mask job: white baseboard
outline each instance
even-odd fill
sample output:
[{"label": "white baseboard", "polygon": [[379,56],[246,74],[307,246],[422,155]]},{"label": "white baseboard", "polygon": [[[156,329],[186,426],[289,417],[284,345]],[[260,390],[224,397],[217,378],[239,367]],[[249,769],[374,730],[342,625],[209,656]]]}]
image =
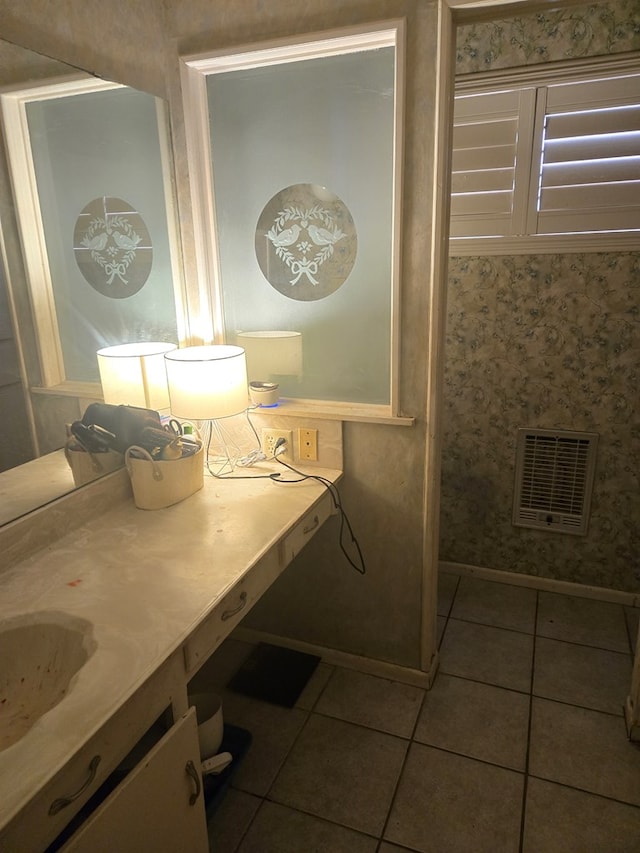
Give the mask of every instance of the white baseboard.
[{"label": "white baseboard", "polygon": [[245,642],[255,644],[262,642],[280,646],[320,657],[324,663],[349,669],[409,685],[426,689],[431,688],[438,666],[437,652],[432,660],[429,672],[369,658],[318,645],[280,636],[249,628],[238,626],[232,633],[233,638]]},{"label": "white baseboard", "polygon": [[601,587],[534,576],[526,574],[492,569],[465,564],[443,561],[439,561],[439,570],[445,572],[462,576],[472,576],[480,579],[527,587],[540,590],[599,600],[612,603],[616,603],[632,607],[640,607],[640,594],[633,593]]}]

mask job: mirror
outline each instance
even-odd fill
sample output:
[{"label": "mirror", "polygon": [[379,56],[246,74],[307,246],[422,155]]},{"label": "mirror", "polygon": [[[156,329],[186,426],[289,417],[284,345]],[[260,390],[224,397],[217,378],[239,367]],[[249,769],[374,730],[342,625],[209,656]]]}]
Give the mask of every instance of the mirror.
[{"label": "mirror", "polygon": [[26,49],[0,40],[0,92],[3,96],[2,147],[0,154],[0,227],[2,242],[0,273],[0,409],[4,415],[0,429],[0,525],[66,493],[94,476],[93,470],[72,473],[64,452],[66,425],[81,417],[88,404],[101,397],[95,350],[104,346],[140,340],[178,341],[177,306],[180,277],[163,104],[153,96],[101,80]]}]

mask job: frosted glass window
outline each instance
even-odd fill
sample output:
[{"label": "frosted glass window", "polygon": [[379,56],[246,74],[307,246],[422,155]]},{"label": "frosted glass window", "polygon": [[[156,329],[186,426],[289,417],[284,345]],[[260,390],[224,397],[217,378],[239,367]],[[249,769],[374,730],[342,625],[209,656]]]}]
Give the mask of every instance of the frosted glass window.
[{"label": "frosted glass window", "polygon": [[118,343],[151,340],[177,341],[176,313],[162,156],[155,97],[123,86],[117,88],[34,101],[25,104],[28,127],[65,376],[68,381],[99,382],[96,352],[99,348]]},{"label": "frosted glass window", "polygon": [[225,336],[233,344],[238,333],[266,330],[284,330],[302,333],[302,369],[274,376],[252,375],[250,379],[280,381],[282,396],[390,405],[394,277],[395,96],[396,46],[383,47],[211,73],[206,78],[216,226],[217,259]]}]

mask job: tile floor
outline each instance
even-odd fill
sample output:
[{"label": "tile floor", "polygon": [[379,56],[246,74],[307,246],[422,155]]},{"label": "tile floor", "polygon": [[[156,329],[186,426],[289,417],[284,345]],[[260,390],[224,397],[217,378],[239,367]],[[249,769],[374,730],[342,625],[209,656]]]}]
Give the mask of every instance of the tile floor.
[{"label": "tile floor", "polygon": [[211,850],[220,853],[484,853],[640,853],[640,747],[627,741],[622,710],[629,686],[639,611],[618,605],[445,574],[441,576],[439,596],[440,669],[430,692],[321,663],[293,710],[259,702],[222,689],[250,651],[250,646],[230,638],[198,676],[196,686],[221,689],[226,721],[250,730],[254,739],[210,825]]}]

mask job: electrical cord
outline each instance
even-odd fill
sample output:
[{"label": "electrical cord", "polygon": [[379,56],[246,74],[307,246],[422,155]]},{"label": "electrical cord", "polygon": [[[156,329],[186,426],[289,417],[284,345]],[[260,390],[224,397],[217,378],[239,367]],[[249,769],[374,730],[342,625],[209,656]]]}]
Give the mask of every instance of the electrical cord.
[{"label": "electrical cord", "polygon": [[[213,471],[208,462],[208,456],[212,435],[210,426],[206,442],[206,467],[212,477],[219,479],[269,479],[276,483],[285,484],[299,483],[311,479],[315,480],[324,486],[331,495],[335,509],[340,517],[340,527],[338,541],[339,547],[345,558],[355,571],[362,575],[366,574],[366,564],[359,543],[354,534],[349,520],[343,508],[339,492],[334,483],[327,479],[318,475],[306,474],[283,460],[279,457],[286,451],[286,439],[281,437],[276,442],[273,455],[270,459],[276,461],[281,465],[297,475],[295,479],[282,479],[280,471],[267,474],[240,475],[232,473],[225,474]],[[260,451],[254,451],[238,463],[249,466],[260,457],[266,459],[265,455]],[[350,535],[350,545],[355,549],[357,557],[357,563],[350,555],[345,544],[345,530]],[[257,439],[258,435],[251,421],[247,409],[247,419],[251,426]],[[251,456],[253,461],[248,461]]]},{"label": "electrical cord", "polygon": [[[305,480],[315,480],[326,488],[331,496],[334,507],[340,518],[340,530],[338,536],[338,545],[348,563],[358,574],[365,575],[367,571],[360,544],[356,538],[340,498],[340,493],[334,483],[316,474],[306,474],[279,458],[286,450],[286,439],[280,437],[276,442],[273,454],[269,461],[274,460],[297,475],[295,480],[289,479],[283,480],[279,471],[268,474],[234,474],[232,469],[230,473],[224,474],[219,471],[214,471],[209,464],[209,453],[212,437],[212,427],[209,423],[205,440],[206,448],[206,466],[209,474],[219,480],[271,480],[275,483],[301,483]],[[247,467],[267,458],[261,450],[254,450],[237,463],[242,467]],[[356,550],[356,560],[352,559],[345,544],[345,531],[351,538],[350,546]],[[247,411],[247,419],[259,443],[258,434]]]},{"label": "electrical cord", "polygon": [[[301,482],[310,479],[316,480],[324,486],[331,495],[336,510],[340,518],[340,526],[338,542],[340,549],[348,563],[361,575],[366,574],[366,564],[359,544],[353,532],[351,525],[342,505],[339,492],[334,483],[318,475],[306,474],[279,458],[278,449],[278,443],[276,443],[275,454],[276,461],[299,476],[295,479],[282,479],[276,474],[270,475],[274,482],[285,484]],[[347,551],[344,541],[345,529],[351,538],[351,544],[357,553],[357,562],[353,560]],[[284,439],[279,440],[284,443]]]}]

